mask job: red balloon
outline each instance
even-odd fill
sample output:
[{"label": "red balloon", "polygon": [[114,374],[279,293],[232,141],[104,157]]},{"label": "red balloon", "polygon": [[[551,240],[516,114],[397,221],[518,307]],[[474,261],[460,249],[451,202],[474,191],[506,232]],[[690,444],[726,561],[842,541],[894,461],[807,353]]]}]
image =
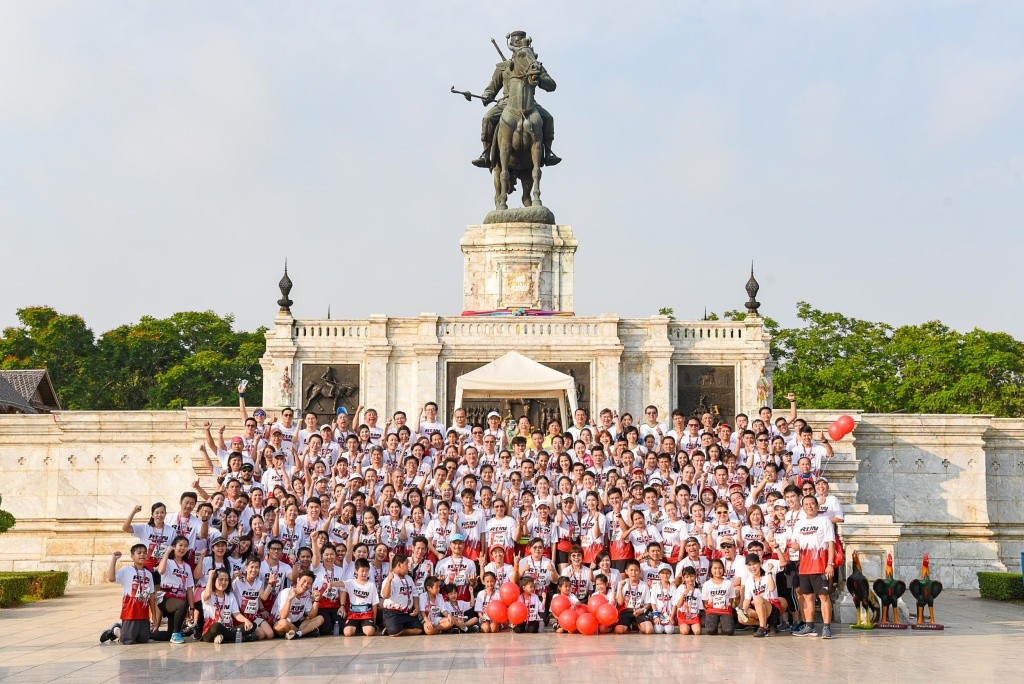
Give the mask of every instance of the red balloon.
[{"label": "red balloon", "polygon": [[595,593],[589,598],[588,604],[589,612],[595,613],[598,607],[602,605],[607,604],[607,599],[604,595]]},{"label": "red balloon", "polygon": [[576,606],[574,610],[576,611],[578,615],[589,613],[589,609],[587,604],[581,603]]},{"label": "red balloon", "polygon": [[528,617],[529,611],[526,604],[519,601],[511,603],[507,608],[507,615],[509,623],[514,626],[522,623],[526,621]]},{"label": "red balloon", "polygon": [[520,589],[514,582],[506,582],[499,588],[499,595],[502,601],[508,606],[510,606],[518,600],[520,595]]},{"label": "red balloon", "polygon": [[606,603],[598,607],[595,615],[599,624],[603,626],[611,626],[617,623],[618,619],[618,612],[615,607],[608,603]]},{"label": "red balloon", "polygon": [[571,608],[564,611],[558,615],[559,626],[563,629],[570,633],[576,631],[577,619],[577,612]]},{"label": "red balloon", "polygon": [[576,624],[576,628],[581,634],[588,635],[594,635],[598,630],[598,621],[594,615],[587,613],[578,617]]},{"label": "red balloon", "polygon": [[571,602],[569,598],[563,595],[557,595],[552,598],[550,605],[550,610],[553,615],[558,616],[563,612],[571,608]]},{"label": "red balloon", "polygon": [[844,435],[853,431],[855,427],[855,421],[850,415],[841,415],[835,422],[841,429]]},{"label": "red balloon", "polygon": [[496,624],[502,624],[508,621],[508,609],[506,605],[500,601],[492,600],[487,606],[485,610],[486,615]]},{"label": "red balloon", "polygon": [[839,425],[838,422],[834,422],[829,426],[828,431],[829,436],[834,440],[837,441],[841,440],[846,434]]}]

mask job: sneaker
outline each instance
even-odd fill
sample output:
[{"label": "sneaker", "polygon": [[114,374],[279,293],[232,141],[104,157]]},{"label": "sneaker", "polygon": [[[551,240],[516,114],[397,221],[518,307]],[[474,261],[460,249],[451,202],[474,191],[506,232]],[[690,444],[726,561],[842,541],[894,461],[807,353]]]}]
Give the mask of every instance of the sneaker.
[{"label": "sneaker", "polygon": [[285,637],[288,640],[292,640],[296,638],[297,634],[295,630],[290,630],[286,632]]},{"label": "sneaker", "polygon": [[809,624],[806,623],[798,629],[792,632],[793,636],[810,636],[815,635],[815,631],[813,627]]},{"label": "sneaker", "polygon": [[787,621],[783,621],[778,624],[777,631],[788,632],[792,632],[792,625]]},{"label": "sneaker", "polygon": [[832,639],[833,636],[830,625],[825,625],[822,630],[821,639]]},{"label": "sneaker", "polygon": [[468,628],[469,633],[479,633],[480,631],[480,627],[476,625],[473,625]]},{"label": "sneaker", "polygon": [[174,644],[184,644],[185,642],[183,635],[179,632],[180,633],[174,633],[171,635],[170,642]]},{"label": "sneaker", "polygon": [[758,627],[754,633],[754,637],[762,638],[767,636],[767,632],[764,628]]},{"label": "sneaker", "polygon": [[218,645],[223,643],[224,639],[224,638],[223,634],[217,634],[214,639],[213,643]]},{"label": "sneaker", "polygon": [[801,622],[796,623],[791,623],[790,630],[793,634],[799,631],[803,628],[805,623]]},{"label": "sneaker", "polygon": [[114,622],[109,629],[103,631],[100,636],[100,644],[110,641],[115,640],[117,637],[116,630],[120,627],[120,623]]}]

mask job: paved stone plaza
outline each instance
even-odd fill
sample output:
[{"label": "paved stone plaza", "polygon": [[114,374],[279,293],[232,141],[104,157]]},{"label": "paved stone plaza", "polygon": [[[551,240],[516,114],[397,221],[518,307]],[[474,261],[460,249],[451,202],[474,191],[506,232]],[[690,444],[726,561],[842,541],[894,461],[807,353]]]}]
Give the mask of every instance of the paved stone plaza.
[{"label": "paved stone plaza", "polygon": [[1024,643],[1024,607],[981,600],[972,592],[947,592],[937,601],[938,615],[948,627],[944,633],[886,632],[859,633],[842,627],[833,641],[787,636],[755,639],[747,632],[734,637],[515,635],[480,635],[403,638],[329,638],[219,646],[197,643],[176,646],[165,643],[130,647],[98,643],[98,633],[110,623],[120,600],[116,586],[73,587],[66,597],[0,612],[0,681],[51,682],[157,681],[161,682],[270,681],[287,677],[288,681],[409,682],[422,683],[475,680],[493,682],[598,682],[643,681],[672,672],[693,681],[799,681],[832,682],[926,681],[1019,682],[1019,655]]}]

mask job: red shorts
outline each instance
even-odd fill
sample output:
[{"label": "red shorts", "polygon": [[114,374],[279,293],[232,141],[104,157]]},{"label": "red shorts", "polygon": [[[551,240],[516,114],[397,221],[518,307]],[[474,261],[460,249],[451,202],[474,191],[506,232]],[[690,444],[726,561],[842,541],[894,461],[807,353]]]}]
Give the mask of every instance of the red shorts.
[{"label": "red shorts", "polygon": [[631,543],[627,541],[613,541],[610,545],[610,556],[613,561],[627,560],[634,557],[634,551]]},{"label": "red shorts", "polygon": [[691,617],[687,617],[681,609],[677,613],[677,620],[678,624],[695,625],[701,624],[701,620],[699,615]]}]

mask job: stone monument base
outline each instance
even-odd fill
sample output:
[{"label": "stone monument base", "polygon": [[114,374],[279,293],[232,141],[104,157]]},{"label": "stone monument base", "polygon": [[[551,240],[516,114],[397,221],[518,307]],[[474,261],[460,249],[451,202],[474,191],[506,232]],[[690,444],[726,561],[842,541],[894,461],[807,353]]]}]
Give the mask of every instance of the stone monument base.
[{"label": "stone monument base", "polygon": [[[573,311],[573,260],[578,243],[570,226],[535,222],[506,222],[469,225],[459,244],[464,255],[464,285],[463,308],[465,313],[503,310],[527,309],[568,312]],[[531,212],[548,211],[544,206],[490,213]]]}]

